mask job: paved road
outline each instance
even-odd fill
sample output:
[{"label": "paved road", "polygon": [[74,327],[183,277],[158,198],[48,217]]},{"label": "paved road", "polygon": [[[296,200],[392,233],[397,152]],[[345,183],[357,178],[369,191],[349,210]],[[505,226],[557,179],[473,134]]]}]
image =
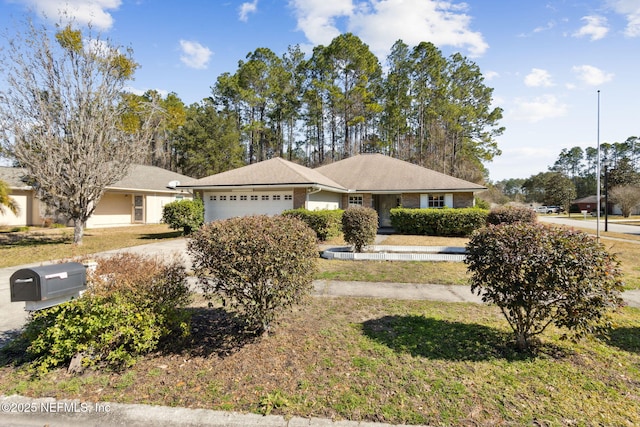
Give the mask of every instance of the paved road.
[{"label": "paved road", "polygon": [[[594,219],[583,220],[568,218],[564,216],[546,215],[542,215],[537,218],[542,222],[560,224],[578,228],[587,228],[595,231],[597,228],[597,221]],[[628,225],[616,221],[608,220],[608,231],[613,232],[634,235],[640,235],[640,226]],[[601,218],[600,223],[600,229],[601,233],[604,233],[604,218]]]}]

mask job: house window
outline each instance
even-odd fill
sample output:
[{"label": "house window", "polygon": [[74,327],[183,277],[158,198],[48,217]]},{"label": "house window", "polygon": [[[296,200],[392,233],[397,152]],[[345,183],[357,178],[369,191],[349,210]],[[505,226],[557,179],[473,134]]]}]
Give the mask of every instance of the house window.
[{"label": "house window", "polygon": [[258,196],[256,195],[251,195],[250,197],[251,201],[256,201],[258,200]]},{"label": "house window", "polygon": [[443,194],[439,193],[437,194],[420,194],[420,208],[442,208],[447,207],[452,208],[454,207],[453,200],[453,193],[447,193]]},{"label": "house window", "polygon": [[348,205],[351,206],[362,206],[363,204],[363,196],[361,195],[350,195],[348,201]]},{"label": "house window", "polygon": [[428,207],[431,208],[441,208],[445,206],[445,199],[444,195],[429,195],[428,200]]},{"label": "house window", "polygon": [[209,200],[211,201],[215,201],[217,200],[217,196],[213,195],[211,196],[210,196]]},{"label": "house window", "polygon": [[284,200],[289,201],[293,200],[293,196],[289,194],[288,194],[284,196]]},{"label": "house window", "polygon": [[175,198],[175,200],[179,201],[184,199],[185,198],[181,195],[176,195]]},{"label": "house window", "polygon": [[235,201],[237,200],[237,196],[235,195],[231,195],[229,198],[230,201]]},{"label": "house window", "polygon": [[269,195],[262,195],[261,198],[262,201],[268,201],[269,199]]},{"label": "house window", "polygon": [[247,201],[248,199],[247,195],[241,195],[240,198],[241,201]]},{"label": "house window", "polygon": [[227,200],[227,196],[225,195],[221,195],[220,197],[220,201],[225,201]]},{"label": "house window", "polygon": [[280,201],[281,197],[280,195],[273,195],[273,200],[276,201]]}]

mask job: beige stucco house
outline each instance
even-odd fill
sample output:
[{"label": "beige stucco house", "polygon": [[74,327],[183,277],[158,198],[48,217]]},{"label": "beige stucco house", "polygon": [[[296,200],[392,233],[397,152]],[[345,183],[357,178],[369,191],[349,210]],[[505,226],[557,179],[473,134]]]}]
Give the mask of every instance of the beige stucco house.
[{"label": "beige stucco house", "polygon": [[[174,187],[192,179],[186,176],[157,167],[144,165],[134,165],[126,177],[107,188],[107,190],[87,223],[87,228],[95,228],[121,226],[136,224],[153,224],[161,222],[162,210],[165,204],[179,199],[192,198],[191,194],[188,190]],[[54,214],[47,211],[47,207],[35,197],[33,189],[22,181],[25,172],[22,168],[0,167],[0,179],[6,182],[11,190],[11,195],[21,208],[17,216],[7,210],[4,215],[0,215],[0,226],[42,225],[46,218],[50,218]]]},{"label": "beige stucco house", "polygon": [[347,208],[352,205],[362,205],[374,208],[378,213],[381,226],[390,226],[390,209],[399,206],[413,208],[470,207],[474,205],[474,193],[486,189],[486,187],[456,178],[400,160],[379,154],[361,154],[315,169],[311,169],[279,158],[275,158],[193,181],[178,187],[201,193],[205,206],[205,221],[209,221],[253,214],[277,214],[287,209],[304,207],[311,210]]}]

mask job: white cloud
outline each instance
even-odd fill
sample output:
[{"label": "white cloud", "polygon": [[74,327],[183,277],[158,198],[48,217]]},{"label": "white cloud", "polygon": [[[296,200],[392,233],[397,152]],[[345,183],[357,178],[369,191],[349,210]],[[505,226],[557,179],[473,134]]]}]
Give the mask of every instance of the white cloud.
[{"label": "white cloud", "polygon": [[310,42],[315,45],[321,44],[325,45],[330,43],[332,39],[341,34],[341,32],[336,26],[336,19],[351,15],[353,10],[353,5],[351,0],[290,0],[289,5],[293,9],[297,19],[298,29],[302,31]]},{"label": "white cloud", "polygon": [[610,0],[609,2],[616,13],[624,15],[627,20],[627,25],[625,29],[625,34],[629,37],[636,37],[640,36],[640,0]]},{"label": "white cloud", "polygon": [[239,17],[240,21],[246,22],[248,20],[248,16],[250,13],[254,13],[258,10],[257,9],[258,0],[254,0],[253,2],[247,2],[243,3],[240,7],[239,13]]},{"label": "white cloud", "polygon": [[122,2],[121,0],[21,0],[21,2],[32,8],[48,18],[57,21],[60,19],[64,22],[70,21],[85,25],[90,24],[100,30],[107,30],[111,28],[114,21],[112,15],[107,11],[111,10],[115,11],[119,8]]},{"label": "white cloud", "polygon": [[553,86],[551,76],[547,71],[543,69],[533,68],[529,74],[525,77],[524,82],[526,86],[533,87],[548,87]]},{"label": "white cloud", "polygon": [[180,40],[180,44],[182,52],[180,59],[186,65],[191,68],[200,69],[206,69],[211,56],[214,53],[208,48],[195,41]]},{"label": "white cloud", "polygon": [[[440,47],[449,46],[467,49],[471,57],[482,55],[488,47],[481,34],[470,29],[471,17],[465,13],[467,6],[463,3],[455,4],[449,1],[423,0],[374,0],[362,1],[356,4],[348,0],[291,0],[289,4],[294,9],[298,22],[298,28],[303,31],[308,39],[315,44],[328,44],[333,38],[346,30],[358,35],[379,56],[385,55],[396,40],[401,39],[410,46],[427,40]],[[345,28],[338,28],[337,23],[338,19],[345,19]]]},{"label": "white cloud", "polygon": [[489,81],[494,79],[500,77],[500,75],[499,73],[495,71],[490,70],[484,73],[483,73],[485,80]]},{"label": "white cloud", "polygon": [[148,92],[149,90],[153,90],[157,92],[164,98],[170,93],[168,90],[160,89],[142,89],[136,88],[132,86],[125,86],[124,89],[125,91],[136,95],[141,96]]},{"label": "white cloud", "polygon": [[599,16],[585,16],[580,19],[585,22],[585,25],[581,27],[578,31],[573,34],[576,37],[581,37],[588,36],[592,41],[601,39],[605,37],[609,30],[606,18]]},{"label": "white cloud", "polygon": [[591,86],[597,86],[612,80],[615,74],[605,72],[596,67],[588,65],[582,65],[580,66],[574,66],[572,69],[574,73],[576,73],[579,80],[584,83]]},{"label": "white cloud", "polygon": [[513,116],[515,120],[521,120],[533,123],[548,119],[561,117],[566,115],[568,107],[563,103],[554,95],[547,94],[528,100],[519,98],[515,100],[516,106],[509,114]]}]

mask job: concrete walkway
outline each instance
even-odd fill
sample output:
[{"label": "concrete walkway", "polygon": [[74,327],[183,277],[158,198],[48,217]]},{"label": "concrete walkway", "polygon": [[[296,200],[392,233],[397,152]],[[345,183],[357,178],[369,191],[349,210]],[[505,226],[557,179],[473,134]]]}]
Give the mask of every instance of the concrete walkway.
[{"label": "concrete walkway", "polygon": [[[0,425],[9,427],[36,426],[130,426],[135,427],[152,425],[161,427],[166,426],[257,426],[292,427],[304,426],[315,427],[329,426],[334,427],[384,427],[390,424],[344,421],[334,421],[327,419],[294,417],[289,419],[279,416],[266,416],[207,410],[146,405],[107,403],[90,404],[68,400],[56,400],[52,398],[33,399],[20,396],[0,396]],[[362,297],[410,300],[435,300],[449,302],[462,302],[481,303],[481,298],[471,292],[469,287],[411,283],[388,283],[316,280],[314,284],[315,295],[319,297]],[[18,269],[46,264],[38,264],[0,269],[0,347],[9,341],[23,327],[26,317],[23,303],[10,303],[9,277]],[[106,252],[96,255],[101,256],[124,251],[165,257],[172,253],[182,257],[189,264],[186,254],[186,240],[179,239]],[[640,308],[640,291],[630,291],[623,294],[626,304]]]}]

